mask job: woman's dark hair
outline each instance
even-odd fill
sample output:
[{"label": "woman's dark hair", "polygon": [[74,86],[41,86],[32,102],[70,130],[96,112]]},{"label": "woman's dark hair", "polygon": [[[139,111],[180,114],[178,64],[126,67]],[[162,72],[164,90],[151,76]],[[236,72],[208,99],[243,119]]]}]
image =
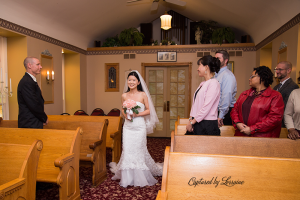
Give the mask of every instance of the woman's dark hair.
[{"label": "woman's dark hair", "polygon": [[256,68],[254,68],[255,74],[257,74],[260,78],[260,83],[263,82],[265,87],[267,87],[273,83],[273,74],[269,67],[264,66],[260,66]]},{"label": "woman's dark hair", "polygon": [[212,55],[208,55],[203,57],[198,60],[197,65],[200,65],[200,63],[204,66],[208,65],[210,70],[210,72],[214,72],[218,73],[220,69],[220,66],[221,64],[219,59],[211,56]]},{"label": "woman's dark hair", "polygon": [[[140,79],[138,75],[135,71],[133,71],[129,73],[127,78],[128,80],[129,76],[135,76],[140,83]],[[143,89],[141,83],[137,86],[137,90],[140,91],[144,92],[143,91]],[[129,86],[127,92],[131,91],[130,90]]]}]

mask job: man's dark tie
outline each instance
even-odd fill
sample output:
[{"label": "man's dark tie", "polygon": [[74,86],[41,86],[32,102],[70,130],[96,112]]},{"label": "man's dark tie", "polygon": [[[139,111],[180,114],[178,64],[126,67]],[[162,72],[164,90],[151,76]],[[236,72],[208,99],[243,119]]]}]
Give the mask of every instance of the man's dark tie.
[{"label": "man's dark tie", "polygon": [[280,87],[281,89],[282,84],[280,83],[278,86],[277,91],[279,91]]}]

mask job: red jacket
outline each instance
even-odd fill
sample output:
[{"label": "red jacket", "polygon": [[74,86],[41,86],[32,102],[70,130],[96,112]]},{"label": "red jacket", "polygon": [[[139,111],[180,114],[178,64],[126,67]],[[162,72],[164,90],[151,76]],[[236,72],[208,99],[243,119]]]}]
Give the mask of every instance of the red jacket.
[{"label": "red jacket", "polygon": [[[281,129],[281,122],[283,117],[284,111],[284,104],[282,96],[280,93],[274,90],[269,86],[261,95],[254,99],[250,112],[247,124],[251,128],[251,133],[250,137],[279,137]],[[231,118],[233,122],[233,126],[234,126],[236,130],[235,132],[235,136],[249,136],[240,132],[237,128],[235,123],[239,122],[244,123],[242,115],[242,105],[243,103],[251,93],[255,89],[251,88],[251,89],[245,91],[240,95],[231,112]]]}]

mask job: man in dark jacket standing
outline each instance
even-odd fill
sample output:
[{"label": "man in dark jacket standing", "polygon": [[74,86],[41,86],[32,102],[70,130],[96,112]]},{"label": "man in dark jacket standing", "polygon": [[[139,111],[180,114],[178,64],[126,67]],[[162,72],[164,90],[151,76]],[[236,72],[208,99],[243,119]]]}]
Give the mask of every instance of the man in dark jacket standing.
[{"label": "man in dark jacket standing", "polygon": [[17,95],[18,102],[19,106],[18,125],[19,128],[38,128],[42,129],[44,124],[45,125],[49,122],[46,114],[44,111],[44,100],[42,96],[41,91],[36,81],[36,75],[40,74],[42,66],[41,66],[40,62],[37,58],[31,57],[27,57],[24,61],[24,65],[26,70],[25,74],[18,84]]},{"label": "man in dark jacket standing", "polygon": [[[277,75],[277,77],[280,81],[281,82],[272,89],[276,90],[281,93],[283,98],[284,104],[284,108],[285,108],[289,97],[291,92],[295,89],[297,89],[300,87],[290,78],[290,74],[292,70],[292,65],[290,62],[286,61],[283,61],[278,63],[275,69],[275,71]],[[285,127],[284,120],[283,118],[282,123],[282,127]]]}]

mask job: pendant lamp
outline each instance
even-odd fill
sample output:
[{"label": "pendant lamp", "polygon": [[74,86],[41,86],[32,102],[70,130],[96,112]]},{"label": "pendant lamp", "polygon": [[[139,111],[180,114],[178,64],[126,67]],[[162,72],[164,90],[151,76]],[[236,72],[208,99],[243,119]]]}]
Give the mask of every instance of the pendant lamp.
[{"label": "pendant lamp", "polygon": [[172,16],[167,13],[167,11],[165,11],[165,14],[161,16],[160,15],[161,21],[161,28],[165,30],[167,30],[171,28],[171,22]]}]

